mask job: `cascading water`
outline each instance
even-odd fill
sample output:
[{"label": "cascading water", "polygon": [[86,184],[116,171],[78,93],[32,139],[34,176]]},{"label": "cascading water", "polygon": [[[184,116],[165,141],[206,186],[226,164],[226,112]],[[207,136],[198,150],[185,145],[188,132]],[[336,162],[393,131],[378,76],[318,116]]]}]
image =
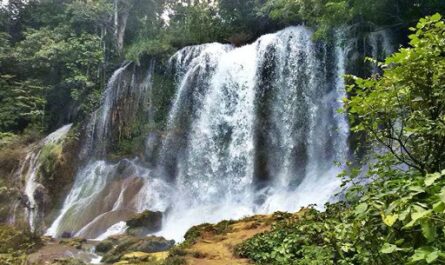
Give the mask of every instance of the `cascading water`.
[{"label": "cascading water", "polygon": [[142,109],[147,108],[145,104],[147,100],[146,96],[150,94],[154,62],[152,61],[141,79],[133,64],[126,64],[117,70],[111,77],[104,95],[102,106],[94,113],[87,127],[87,139],[83,142],[82,155],[89,157],[86,163],[78,172],[72,189],[66,198],[60,214],[46,233],[55,237],[67,233],[81,237],[94,238],[106,232],[109,227],[128,218],[142,209],[141,203],[136,196],[141,189],[148,190],[145,186],[149,184],[150,189],[157,186],[148,177],[150,170],[139,166],[136,159],[132,160],[123,160],[116,164],[109,163],[104,160],[105,156],[113,142],[116,132],[127,126],[127,122]]},{"label": "cascading water", "polygon": [[[142,83],[132,83],[121,88],[129,64],[115,72],[105,93],[104,104],[93,116],[89,126],[91,134],[90,140],[89,161],[78,173],[72,190],[66,199],[60,215],[48,231],[49,235],[58,236],[67,231],[77,236],[101,239],[109,235],[122,232],[126,227],[123,222],[137,212],[148,210],[164,212],[163,228],[158,234],[170,239],[181,240],[187,229],[196,224],[238,218],[257,213],[268,213],[279,210],[293,211],[310,204],[322,205],[332,198],[340,183],[336,176],[341,170],[335,162],[343,163],[347,160],[349,130],[345,115],[337,112],[345,95],[343,78],[348,53],[338,43],[329,45],[312,41],[312,31],[304,27],[291,27],[276,33],[263,36],[254,43],[240,48],[216,43],[187,47],[177,52],[170,60],[177,88],[169,114],[159,153],[154,154],[156,163],[148,165],[137,159],[109,163],[103,160],[116,119],[116,104],[133,93],[131,97],[146,100],[142,95],[151,95],[151,70]],[[152,151],[151,141],[147,139],[147,150]],[[153,116],[147,115],[147,123],[151,122]]]},{"label": "cascading water", "polygon": [[383,60],[387,56],[391,54],[395,51],[395,46],[393,42],[393,38],[391,36],[391,31],[387,30],[380,30],[373,32],[369,33],[368,40],[369,43],[372,48],[372,58],[374,58],[378,60]]},{"label": "cascading water", "polygon": [[[42,150],[45,146],[57,144],[61,144],[64,139],[71,128],[71,124],[62,127],[49,135],[37,144],[30,147],[28,152],[25,158],[16,174],[25,181],[24,193],[26,197],[26,210],[31,231],[36,232],[41,229],[43,216],[43,212],[40,205],[42,198],[36,199],[43,196],[42,192],[43,186],[38,181],[38,174],[41,167],[41,163],[40,159]],[[40,192],[36,192],[39,190],[40,188]]]},{"label": "cascading water", "polygon": [[[294,211],[300,207],[312,203],[322,204],[330,198],[339,184],[336,175],[341,169],[335,167],[334,161],[345,161],[348,150],[347,146],[348,128],[345,118],[336,112],[341,106],[340,100],[345,94],[341,76],[344,72],[342,49],[331,51],[324,45],[311,42],[312,32],[304,27],[292,27],[277,33],[264,36],[254,43],[240,48],[230,48],[216,44],[200,46],[181,50],[173,58],[195,58],[188,65],[193,65],[184,72],[182,65],[177,66],[179,90],[172,109],[170,120],[188,121],[179,128],[182,134],[178,134],[177,122],[170,122],[169,131],[175,133],[174,139],[182,144],[171,145],[169,136],[160,156],[170,160],[160,165],[169,167],[161,172],[173,172],[175,191],[173,202],[160,235],[170,238],[180,238],[188,227],[204,222],[215,222],[220,220],[237,218],[256,213],[266,213],[278,210]],[[209,54],[214,56],[211,60],[207,59]]]}]

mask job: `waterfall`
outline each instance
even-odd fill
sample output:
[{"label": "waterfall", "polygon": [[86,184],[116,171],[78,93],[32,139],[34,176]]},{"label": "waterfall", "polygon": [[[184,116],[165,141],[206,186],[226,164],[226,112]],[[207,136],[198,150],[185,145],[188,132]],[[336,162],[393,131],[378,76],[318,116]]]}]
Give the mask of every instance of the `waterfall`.
[{"label": "waterfall", "polygon": [[37,144],[30,146],[26,156],[22,162],[16,174],[21,179],[25,181],[24,192],[26,199],[26,213],[28,217],[28,221],[31,231],[36,232],[41,229],[43,218],[43,210],[41,207],[44,199],[42,197],[45,189],[38,181],[38,176],[41,165],[40,159],[42,151],[45,146],[56,144],[61,144],[64,139],[71,128],[71,124],[62,127],[56,131],[50,134]]},{"label": "waterfall", "polygon": [[[114,73],[107,87],[102,105],[91,118],[85,147],[89,160],[79,171],[72,189],[65,201],[62,211],[47,233],[56,237],[67,231],[77,236],[102,239],[109,235],[123,232],[127,226],[123,223],[136,213],[145,210],[160,211],[164,213],[162,230],[156,233],[170,239],[181,240],[187,229],[199,223],[241,218],[248,215],[270,213],[276,211],[295,211],[310,204],[316,204],[320,207],[333,198],[340,185],[339,174],[349,155],[349,128],[346,116],[338,111],[346,94],[343,78],[349,55],[354,52],[352,46],[342,45],[345,34],[338,33],[334,43],[314,42],[312,30],[300,25],[260,37],[256,42],[242,47],[213,43],[187,47],[180,50],[170,58],[169,63],[176,86],[176,93],[172,99],[165,130],[162,134],[161,146],[155,154],[149,134],[147,138],[147,155],[156,156],[155,163],[148,165],[138,158],[107,162],[105,156],[115,134],[127,116],[148,108],[147,123],[153,123],[153,105],[144,102],[153,102],[152,68],[144,78],[128,78],[131,67],[128,63]],[[375,37],[375,47],[385,47],[381,42],[385,37]],[[129,97],[136,104],[138,108],[127,108]]]},{"label": "waterfall", "polygon": [[339,185],[336,175],[342,170],[334,165],[335,161],[344,162],[347,154],[348,125],[344,116],[337,113],[337,109],[341,107],[341,100],[345,95],[342,77],[344,73],[344,56],[342,48],[331,50],[326,45],[312,42],[312,32],[304,27],[291,27],[277,33],[263,36],[253,44],[238,48],[223,46],[219,44],[209,44],[185,48],[173,56],[173,66],[177,73],[178,93],[170,113],[169,131],[175,136],[168,136],[161,154],[169,163],[160,164],[167,180],[174,179],[175,193],[173,203],[165,220],[161,235],[178,239],[190,226],[205,222],[214,222],[224,219],[234,219],[256,213],[268,213],[278,210],[296,211],[299,207],[314,203],[323,204],[332,196]]},{"label": "waterfall", "polygon": [[385,59],[388,56],[392,54],[395,50],[395,45],[394,45],[390,30],[380,30],[373,32],[369,33],[368,38],[368,42],[371,47],[371,55],[373,59],[381,61]]},{"label": "waterfall", "polygon": [[[81,237],[94,238],[99,236],[116,223],[126,220],[137,212],[143,210],[143,203],[138,198],[139,191],[143,188],[147,191],[156,187],[155,181],[149,179],[150,170],[139,165],[138,159],[124,159],[116,163],[105,162],[106,155],[111,147],[122,132],[137,115],[147,112],[147,96],[151,94],[152,76],[155,62],[151,60],[147,69],[141,70],[133,64],[127,63],[115,71],[108,83],[100,108],[92,114],[86,130],[86,138],[83,143],[81,156],[89,157],[85,164],[78,170],[72,189],[65,199],[61,212],[45,234],[57,237],[65,233]],[[147,120],[149,120],[152,114],[146,113]],[[147,184],[151,188],[146,188]],[[115,233],[120,232],[115,229]]]}]

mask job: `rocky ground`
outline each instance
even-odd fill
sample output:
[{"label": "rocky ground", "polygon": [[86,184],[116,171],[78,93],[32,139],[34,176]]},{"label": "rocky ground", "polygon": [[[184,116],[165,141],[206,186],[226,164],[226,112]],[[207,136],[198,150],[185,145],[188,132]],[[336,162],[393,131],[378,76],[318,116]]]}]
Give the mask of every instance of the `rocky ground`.
[{"label": "rocky ground", "polygon": [[[249,260],[241,258],[236,255],[237,246],[246,240],[271,229],[273,224],[285,218],[298,218],[298,214],[291,215],[286,213],[276,213],[271,215],[258,215],[235,221],[223,221],[217,224],[204,224],[193,227],[186,233],[184,242],[178,245],[161,237],[135,235],[131,233],[112,237],[100,242],[89,241],[82,239],[74,238],[57,240],[49,238],[34,239],[22,232],[10,227],[3,227],[2,237],[9,237],[10,244],[6,247],[0,248],[0,264],[11,265],[80,265],[97,263],[101,260],[102,264],[113,264],[120,265],[125,264],[140,265],[230,265],[253,264]],[[132,219],[136,226],[147,223],[143,221],[147,216],[153,217],[152,214],[142,213],[138,219]]]}]

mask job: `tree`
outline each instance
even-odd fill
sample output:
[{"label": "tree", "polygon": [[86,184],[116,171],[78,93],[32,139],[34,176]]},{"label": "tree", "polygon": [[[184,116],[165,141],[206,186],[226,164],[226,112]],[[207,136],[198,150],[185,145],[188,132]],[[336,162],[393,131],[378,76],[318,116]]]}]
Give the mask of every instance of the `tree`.
[{"label": "tree", "polygon": [[285,24],[303,23],[317,28],[317,37],[325,37],[328,32],[340,26],[349,25],[367,31],[372,31],[377,29],[389,27],[403,29],[409,27],[420,18],[433,13],[437,12],[441,13],[445,12],[445,6],[442,1],[432,0],[417,1],[407,0],[376,0],[372,1],[354,0],[266,0],[265,4],[261,7],[260,12],[268,16],[274,21]]},{"label": "tree", "polygon": [[[46,106],[38,111],[44,111],[45,123],[42,129],[52,129],[62,124],[83,117],[95,108],[100,98],[100,94],[105,82],[104,63],[106,48],[108,46],[105,32],[109,29],[110,6],[104,1],[59,1],[49,0],[24,2],[15,0],[9,2],[8,6],[2,9],[2,16],[6,17],[5,33],[0,33],[0,41],[2,45],[0,49],[0,74],[8,78],[1,84],[5,92],[3,100],[10,99],[14,102],[13,95],[20,97],[24,96],[12,92],[19,88],[30,96],[42,96]],[[28,122],[20,122],[20,126],[15,126],[14,130],[21,131],[27,126]],[[10,112],[11,120],[25,120],[21,118],[15,118],[19,113]],[[35,84],[35,87],[44,87],[45,94],[39,93],[31,84]]]},{"label": "tree", "polygon": [[0,132],[15,132],[32,125],[40,129],[44,126],[44,122],[45,106],[46,102],[45,97],[46,88],[40,84],[39,80],[30,80],[21,82],[14,80],[14,76],[2,75],[0,77]]},{"label": "tree", "polygon": [[388,150],[396,162],[407,165],[423,173],[430,173],[439,172],[445,168],[445,28],[445,24],[440,15],[437,14],[427,19],[421,19],[416,28],[410,28],[415,33],[409,37],[412,48],[403,49],[386,59],[385,63],[380,65],[384,68],[382,77],[376,76],[366,79],[354,77],[354,84],[349,87],[349,92],[355,96],[346,101],[349,112],[356,118],[357,125],[351,129],[355,132],[364,132],[369,134],[369,140],[380,144]]}]

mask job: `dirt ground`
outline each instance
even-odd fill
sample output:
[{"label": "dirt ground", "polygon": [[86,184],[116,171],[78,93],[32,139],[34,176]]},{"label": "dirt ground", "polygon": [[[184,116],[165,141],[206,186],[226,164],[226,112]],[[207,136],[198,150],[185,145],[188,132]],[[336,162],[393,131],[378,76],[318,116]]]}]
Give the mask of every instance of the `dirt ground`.
[{"label": "dirt ground", "polygon": [[193,245],[186,249],[187,254],[185,258],[188,265],[231,265],[252,264],[249,260],[240,258],[234,255],[234,248],[239,244],[257,234],[270,230],[273,221],[271,216],[254,216],[243,220],[237,221],[229,226],[229,232],[222,234],[216,234],[210,233],[202,235]]}]

